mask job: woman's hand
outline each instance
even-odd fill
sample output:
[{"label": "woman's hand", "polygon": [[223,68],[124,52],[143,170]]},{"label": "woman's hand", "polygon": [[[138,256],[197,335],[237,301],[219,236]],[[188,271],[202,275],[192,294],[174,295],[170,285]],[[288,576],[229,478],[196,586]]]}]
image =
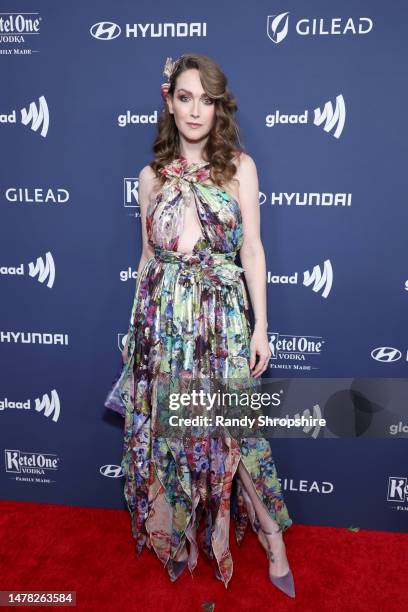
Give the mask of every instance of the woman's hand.
[{"label": "woman's hand", "polygon": [[124,348],[122,351],[122,357],[123,363],[126,363],[128,359],[128,339],[127,337]]},{"label": "woman's hand", "polygon": [[265,330],[255,326],[254,332],[253,332],[250,344],[250,369],[252,370],[255,365],[256,355],[260,356],[255,368],[251,373],[254,378],[257,378],[266,370],[272,353],[269,347],[268,337]]}]

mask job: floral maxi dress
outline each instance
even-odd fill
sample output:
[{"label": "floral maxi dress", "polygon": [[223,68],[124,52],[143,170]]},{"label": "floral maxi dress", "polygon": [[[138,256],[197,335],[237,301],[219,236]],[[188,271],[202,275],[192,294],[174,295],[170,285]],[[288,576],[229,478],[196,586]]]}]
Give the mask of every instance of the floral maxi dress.
[{"label": "floral maxi dress", "polygon": [[[229,545],[230,518],[234,518],[236,542],[241,544],[249,522],[255,533],[259,528],[259,521],[237,470],[240,458],[250,476],[260,499],[274,519],[284,531],[291,525],[268,440],[261,437],[249,437],[241,439],[209,437],[188,441],[184,439],[174,440],[155,434],[151,419],[158,409],[155,385],[163,377],[206,379],[217,375],[229,379],[250,375],[249,364],[251,335],[248,299],[242,277],[243,269],[234,263],[234,259],[243,242],[243,231],[240,207],[235,199],[219,187],[205,182],[209,177],[209,162],[190,163],[183,157],[178,157],[160,170],[167,179],[146,212],[146,232],[155,255],[147,260],[138,277],[128,333],[128,358],[116,383],[107,396],[105,406],[124,416],[124,446],[121,466],[125,477],[124,494],[130,514],[137,557],[145,545],[153,549],[173,580],[171,559],[188,543],[188,566],[191,572],[197,566],[199,547],[211,561],[215,559],[225,587],[233,575],[233,562]],[[177,252],[178,241],[183,225],[183,211],[188,202],[194,202],[202,234],[190,253]]]}]

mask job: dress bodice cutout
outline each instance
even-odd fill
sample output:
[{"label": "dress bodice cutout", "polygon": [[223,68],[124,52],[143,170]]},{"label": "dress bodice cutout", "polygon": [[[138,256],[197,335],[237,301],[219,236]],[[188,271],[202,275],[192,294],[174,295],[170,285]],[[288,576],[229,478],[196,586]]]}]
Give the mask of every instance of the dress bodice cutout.
[{"label": "dress bodice cutout", "polygon": [[[146,228],[149,242],[152,247],[156,246],[178,252],[195,252],[205,247],[217,252],[238,251],[243,241],[242,217],[238,201],[216,185],[205,184],[210,175],[210,163],[203,161],[188,164],[186,158],[180,156],[159,170],[167,179],[147,209]],[[193,236],[192,240],[188,237]]]}]

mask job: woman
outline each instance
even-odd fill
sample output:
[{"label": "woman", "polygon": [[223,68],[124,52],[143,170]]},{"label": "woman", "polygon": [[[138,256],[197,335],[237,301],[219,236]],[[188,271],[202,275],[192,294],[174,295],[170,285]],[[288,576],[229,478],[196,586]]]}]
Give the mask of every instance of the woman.
[{"label": "woman", "polygon": [[[161,86],[165,107],[159,120],[158,133],[153,149],[156,158],[141,170],[139,177],[139,199],[142,227],[142,253],[138,269],[135,297],[123,357],[125,366],[105,405],[125,416],[124,451],[122,465],[125,477],[125,495],[132,520],[132,529],[138,556],[145,544],[154,550],[167,569],[171,580],[175,580],[187,565],[192,573],[197,563],[199,545],[210,559],[216,559],[215,574],[227,586],[232,574],[233,563],[229,547],[230,516],[235,519],[235,534],[238,544],[242,541],[249,521],[268,555],[270,581],[291,597],[295,596],[293,578],[286,556],[282,534],[291,524],[278,480],[269,442],[263,438],[228,438],[172,439],[158,435],[152,421],[160,417],[159,384],[171,380],[209,380],[219,376],[234,380],[246,376],[256,382],[266,369],[271,355],[267,339],[265,257],[260,237],[259,191],[256,167],[252,158],[240,149],[238,128],[233,116],[238,107],[227,86],[227,79],[215,62],[205,55],[187,54],[173,63],[168,57],[164,73],[170,80]],[[254,328],[251,335],[248,300],[242,277],[244,271],[255,317]],[[238,250],[243,268],[233,262]],[[205,529],[197,533],[202,516]]]}]

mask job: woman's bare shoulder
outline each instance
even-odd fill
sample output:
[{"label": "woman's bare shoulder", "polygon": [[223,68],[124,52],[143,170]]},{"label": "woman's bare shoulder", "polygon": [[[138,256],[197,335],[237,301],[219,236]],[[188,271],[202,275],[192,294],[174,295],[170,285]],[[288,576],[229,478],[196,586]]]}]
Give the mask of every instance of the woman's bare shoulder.
[{"label": "woman's bare shoulder", "polygon": [[148,183],[153,181],[156,177],[154,170],[153,170],[149,164],[147,165],[146,165],[140,170],[139,175],[139,181],[141,181],[147,184]]},{"label": "woman's bare shoulder", "polygon": [[237,169],[237,173],[236,174],[237,178],[249,170],[256,168],[255,162],[253,158],[248,154],[242,151],[238,151],[233,160],[235,165]]},{"label": "woman's bare shoulder", "polygon": [[152,198],[159,187],[159,181],[154,171],[149,164],[141,169],[139,173],[139,194],[145,197],[149,200]]},{"label": "woman's bare shoulder", "polygon": [[236,151],[232,161],[236,169],[235,175],[230,182],[224,184],[225,189],[239,201],[240,197],[240,191],[241,183],[245,181],[250,173],[251,165],[253,169],[255,163],[251,156],[246,153],[242,151]]}]

